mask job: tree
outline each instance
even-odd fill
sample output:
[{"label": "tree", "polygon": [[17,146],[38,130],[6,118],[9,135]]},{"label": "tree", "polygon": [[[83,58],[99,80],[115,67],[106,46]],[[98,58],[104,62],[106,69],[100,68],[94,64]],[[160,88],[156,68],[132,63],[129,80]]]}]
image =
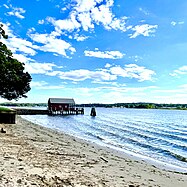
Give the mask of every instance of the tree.
[{"label": "tree", "polygon": [[[0,97],[4,98],[8,100],[16,99],[16,100],[22,97],[27,97],[25,94],[31,89],[30,87],[30,83],[32,79],[29,73],[28,72],[24,72],[24,64],[18,61],[17,59],[13,58],[13,56],[12,52],[8,49],[6,45],[0,41]],[[8,37],[3,29],[3,25],[1,23],[0,25],[0,39],[2,38],[7,39]]]}]

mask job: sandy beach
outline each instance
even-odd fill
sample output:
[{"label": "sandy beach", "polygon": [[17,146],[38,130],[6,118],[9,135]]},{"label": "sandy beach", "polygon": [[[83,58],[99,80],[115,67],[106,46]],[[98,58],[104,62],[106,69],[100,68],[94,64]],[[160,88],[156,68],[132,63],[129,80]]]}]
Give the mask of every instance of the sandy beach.
[{"label": "sandy beach", "polygon": [[15,187],[19,186],[34,187],[74,187],[136,187],[143,186],[178,187],[187,187],[187,174],[184,174],[160,169],[141,161],[137,161],[131,158],[120,156],[113,152],[95,145],[83,141],[56,131],[37,125],[23,119],[17,115],[16,124],[0,124],[0,128],[4,128],[7,133],[0,133],[0,187]]}]

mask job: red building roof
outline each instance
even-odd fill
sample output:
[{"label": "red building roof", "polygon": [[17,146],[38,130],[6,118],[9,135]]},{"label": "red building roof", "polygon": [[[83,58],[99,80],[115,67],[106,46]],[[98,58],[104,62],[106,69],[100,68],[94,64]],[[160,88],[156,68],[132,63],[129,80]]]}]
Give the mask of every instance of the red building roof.
[{"label": "red building roof", "polygon": [[53,104],[66,104],[75,105],[75,103],[74,99],[70,98],[49,98],[48,103]]}]

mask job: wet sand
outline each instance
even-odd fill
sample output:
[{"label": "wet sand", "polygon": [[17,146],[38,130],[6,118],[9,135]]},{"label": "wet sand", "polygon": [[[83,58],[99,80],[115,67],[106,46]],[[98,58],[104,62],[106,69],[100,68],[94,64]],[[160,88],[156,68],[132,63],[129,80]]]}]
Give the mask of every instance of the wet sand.
[{"label": "wet sand", "polygon": [[15,187],[19,186],[32,187],[100,187],[136,187],[140,186],[145,187],[157,186],[164,187],[187,187],[187,174],[185,174],[159,169],[142,161],[137,161],[129,157],[123,157],[116,153],[92,144],[83,141],[70,136],[32,123],[17,116],[16,124],[0,124],[0,128],[4,128],[7,133],[0,133],[0,187]]}]

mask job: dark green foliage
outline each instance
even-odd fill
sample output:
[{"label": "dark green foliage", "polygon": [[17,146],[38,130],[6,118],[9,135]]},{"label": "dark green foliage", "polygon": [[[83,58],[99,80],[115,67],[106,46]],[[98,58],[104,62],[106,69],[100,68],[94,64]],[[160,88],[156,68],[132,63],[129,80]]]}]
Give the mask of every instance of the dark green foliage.
[{"label": "dark green foliage", "polygon": [[[148,109],[174,109],[187,110],[187,104],[166,104],[148,103],[123,103],[105,104],[97,103],[94,103],[90,104],[77,104],[76,107],[100,107],[113,108],[111,107],[123,108]],[[26,107],[47,107],[47,103],[12,103],[9,102],[5,103],[1,103],[2,106],[9,106]]]},{"label": "dark green foliage", "polygon": [[81,104],[76,106],[79,107],[100,107],[113,108],[111,107],[120,108],[128,108],[145,109],[174,109],[187,110],[187,104],[165,104],[149,103],[120,103],[108,104],[104,104],[95,103],[91,104]]},{"label": "dark green foliage", "polygon": [[11,109],[3,107],[0,107],[0,112],[3,111],[8,111],[6,112],[11,111]]},{"label": "dark green foliage", "polygon": [[[7,46],[0,41],[0,96],[3,98],[8,99],[6,100],[18,99],[22,97],[28,97],[25,95],[30,89],[30,82],[32,78],[31,77],[28,72],[24,72],[24,64],[13,58],[12,53],[7,47]],[[6,39],[8,38],[3,29],[3,25],[0,25],[0,40],[2,37]]]},{"label": "dark green foliage", "polygon": [[1,106],[14,107],[47,107],[48,106],[47,103],[16,103],[9,102],[5,103],[1,103]]}]

